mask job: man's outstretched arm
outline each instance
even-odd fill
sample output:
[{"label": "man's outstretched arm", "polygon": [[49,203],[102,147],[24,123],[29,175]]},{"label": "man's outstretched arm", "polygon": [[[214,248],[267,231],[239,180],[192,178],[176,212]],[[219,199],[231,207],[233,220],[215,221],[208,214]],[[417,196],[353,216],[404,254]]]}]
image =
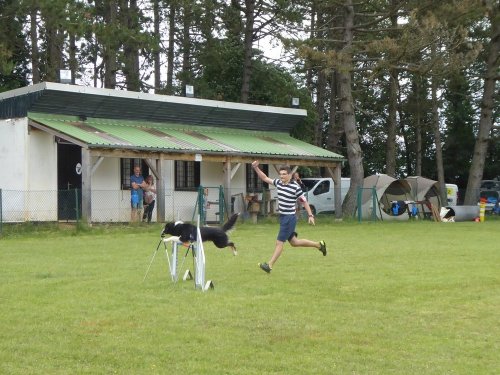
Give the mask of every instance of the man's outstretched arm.
[{"label": "man's outstretched arm", "polygon": [[259,166],[259,162],[258,161],[254,161],[253,163],[252,161],[252,167],[255,171],[260,179],[265,182],[272,185],[273,184],[273,180],[266,175],[258,166]]}]

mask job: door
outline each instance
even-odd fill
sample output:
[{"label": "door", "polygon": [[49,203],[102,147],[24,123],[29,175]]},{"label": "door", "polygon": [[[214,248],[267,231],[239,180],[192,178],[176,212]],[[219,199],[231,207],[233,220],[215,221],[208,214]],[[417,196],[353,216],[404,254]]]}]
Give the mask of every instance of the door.
[{"label": "door", "polygon": [[316,187],[313,192],[314,198],[315,203],[316,201],[316,212],[332,211],[334,210],[333,191],[333,187],[329,180],[325,179],[320,182]]},{"label": "door", "polygon": [[81,218],[82,189],[81,162],[81,147],[70,143],[62,142],[58,142],[58,220],[76,220]]}]

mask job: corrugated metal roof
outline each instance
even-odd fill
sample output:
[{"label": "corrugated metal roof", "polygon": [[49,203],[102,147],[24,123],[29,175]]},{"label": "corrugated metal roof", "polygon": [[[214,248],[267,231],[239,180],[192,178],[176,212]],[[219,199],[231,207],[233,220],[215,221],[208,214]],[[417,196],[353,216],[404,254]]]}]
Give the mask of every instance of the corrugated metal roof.
[{"label": "corrugated metal roof", "polygon": [[312,145],[294,138],[283,132],[261,131],[214,127],[198,126],[173,123],[124,120],[97,118],[87,118],[83,120],[74,116],[57,115],[44,113],[28,113],[29,119],[54,131],[60,136],[69,140],[77,140],[91,148],[133,149],[138,151],[206,153],[237,155],[265,155],[283,157],[300,157],[306,159],[320,159],[332,161],[345,160],[342,156]]}]

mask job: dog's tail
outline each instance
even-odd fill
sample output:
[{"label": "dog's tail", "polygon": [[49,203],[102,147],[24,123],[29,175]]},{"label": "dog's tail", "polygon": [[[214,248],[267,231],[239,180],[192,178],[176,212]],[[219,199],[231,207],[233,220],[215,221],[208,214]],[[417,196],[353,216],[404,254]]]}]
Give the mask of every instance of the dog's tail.
[{"label": "dog's tail", "polygon": [[229,219],[222,227],[222,229],[225,233],[226,232],[232,229],[236,222],[239,216],[239,213],[234,213]]}]

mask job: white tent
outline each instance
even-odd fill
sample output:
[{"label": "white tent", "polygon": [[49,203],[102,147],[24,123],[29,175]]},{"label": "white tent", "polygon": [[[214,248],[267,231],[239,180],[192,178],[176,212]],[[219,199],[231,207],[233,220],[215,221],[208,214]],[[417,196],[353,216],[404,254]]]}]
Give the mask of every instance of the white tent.
[{"label": "white tent", "polygon": [[439,184],[437,181],[429,179],[424,177],[418,176],[410,176],[405,179],[408,183],[411,189],[411,200],[419,202],[426,202],[426,204],[418,205],[419,209],[419,215],[423,216],[425,212],[421,212],[422,208],[427,213],[432,215],[432,212],[428,203],[432,204],[438,213],[442,206]]}]

